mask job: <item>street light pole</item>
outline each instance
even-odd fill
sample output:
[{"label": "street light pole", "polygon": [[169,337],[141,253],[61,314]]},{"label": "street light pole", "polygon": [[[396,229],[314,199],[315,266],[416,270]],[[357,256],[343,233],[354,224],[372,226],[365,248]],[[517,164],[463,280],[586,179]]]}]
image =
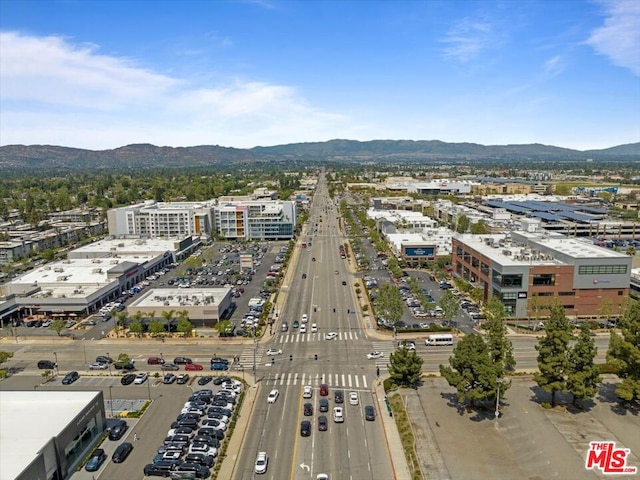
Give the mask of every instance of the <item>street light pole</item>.
[{"label": "street light pole", "polygon": [[[111,362],[108,360],[107,363],[108,364],[109,376],[111,376]],[[110,358],[109,352],[108,351],[106,355],[107,357],[107,359],[111,359]]]},{"label": "street light pole", "polygon": [[110,400],[110,405],[111,417],[113,418],[114,416],[113,405],[112,390],[113,386],[111,385],[109,386]]},{"label": "street light pole", "polygon": [[497,422],[500,414],[499,409],[499,403],[500,385],[503,381],[503,379],[499,377],[496,381],[497,385],[496,405],[495,414],[495,419],[496,425],[497,427]]},{"label": "street light pole", "polygon": [[55,359],[55,373],[57,376],[59,372],[58,361],[57,352],[53,352]]},{"label": "street light pole", "polygon": [[256,365],[257,345],[257,332],[256,327],[254,324],[253,331],[254,341],[253,362],[253,368],[254,384],[256,380]]}]

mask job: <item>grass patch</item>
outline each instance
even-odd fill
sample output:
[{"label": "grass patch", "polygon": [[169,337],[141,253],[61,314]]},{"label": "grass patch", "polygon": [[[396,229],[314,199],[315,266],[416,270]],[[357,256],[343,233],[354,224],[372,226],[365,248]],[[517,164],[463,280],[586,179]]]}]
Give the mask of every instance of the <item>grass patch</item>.
[{"label": "grass patch", "polygon": [[412,480],[422,480],[423,478],[415,448],[415,439],[409,418],[400,394],[396,393],[388,396],[393,414],[403,447],[403,449],[410,473]]}]

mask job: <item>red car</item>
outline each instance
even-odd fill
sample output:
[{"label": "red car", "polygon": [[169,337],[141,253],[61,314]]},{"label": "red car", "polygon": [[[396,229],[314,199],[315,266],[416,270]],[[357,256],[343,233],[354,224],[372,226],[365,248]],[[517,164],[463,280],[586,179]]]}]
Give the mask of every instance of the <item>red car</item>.
[{"label": "red car", "polygon": [[185,364],[185,370],[188,371],[196,371],[203,370],[203,366],[199,364],[195,364],[191,363],[192,364]]},{"label": "red car", "polygon": [[326,384],[322,384],[320,387],[320,395],[323,396],[327,396],[329,391],[328,389],[328,385]]}]

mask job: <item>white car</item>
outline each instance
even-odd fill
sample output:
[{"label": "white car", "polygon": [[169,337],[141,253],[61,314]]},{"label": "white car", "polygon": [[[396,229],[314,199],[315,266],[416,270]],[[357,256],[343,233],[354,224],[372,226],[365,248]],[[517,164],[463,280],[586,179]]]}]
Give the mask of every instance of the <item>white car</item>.
[{"label": "white car", "polygon": [[379,351],[374,351],[368,354],[367,355],[367,359],[375,359],[382,358],[384,355],[384,353]]},{"label": "white car", "polygon": [[267,401],[270,404],[274,404],[276,401],[279,395],[279,391],[276,389],[274,389],[269,393]]},{"label": "white car", "polygon": [[334,339],[338,337],[338,334],[335,332],[330,332],[325,334],[325,338],[326,340],[330,340]]},{"label": "white car", "polygon": [[301,324],[299,329],[299,333],[306,333],[306,326],[305,324]]},{"label": "white car", "polygon": [[217,449],[206,444],[202,443],[193,443],[189,448],[189,453],[201,453],[208,456],[213,456],[213,457],[217,456]]},{"label": "white car", "polygon": [[307,314],[303,314],[301,318],[301,323],[303,323],[303,324],[308,322],[308,316]]},{"label": "white car", "polygon": [[108,369],[108,364],[105,363],[95,362],[89,365],[89,367],[90,370],[104,370]]},{"label": "white car", "polygon": [[359,404],[359,400],[358,393],[354,391],[349,393],[349,401],[350,405],[357,405]]},{"label": "white car", "polygon": [[303,387],[303,398],[312,398],[312,387],[308,385]]},{"label": "white car", "polygon": [[343,423],[344,421],[344,413],[342,407],[334,407],[333,412],[333,416],[335,424],[336,423]]},{"label": "white car", "polygon": [[317,326],[317,324],[313,323],[311,326],[311,333],[316,333],[318,329]]},{"label": "white car", "polygon": [[268,454],[265,452],[259,452],[256,458],[254,470],[256,474],[261,474],[266,473],[268,465]]},{"label": "white car", "polygon": [[148,378],[146,373],[141,372],[137,374],[135,379],[134,380],[134,384],[143,384],[147,379]]},{"label": "white car", "polygon": [[282,350],[280,349],[271,348],[266,351],[266,355],[270,356],[274,355],[278,355],[282,354]]}]

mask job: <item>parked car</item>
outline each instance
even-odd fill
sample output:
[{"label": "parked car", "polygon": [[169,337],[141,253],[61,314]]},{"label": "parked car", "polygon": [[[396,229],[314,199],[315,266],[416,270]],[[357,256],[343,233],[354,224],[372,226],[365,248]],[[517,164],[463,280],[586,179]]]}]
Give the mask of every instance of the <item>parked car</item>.
[{"label": "parked car", "polygon": [[124,385],[129,385],[133,383],[136,378],[136,374],[129,373],[124,375],[123,375],[121,379],[121,384]]},{"label": "parked car", "polygon": [[133,361],[131,361],[127,363],[119,362],[114,363],[114,366],[116,370],[124,370],[128,371],[135,370],[135,365]]},{"label": "parked car", "polygon": [[178,375],[176,382],[179,384],[186,384],[188,381],[190,377],[188,376],[190,375],[185,373],[183,374]]},{"label": "parked car", "polygon": [[109,440],[115,441],[120,440],[129,427],[125,420],[119,419],[109,430]]},{"label": "parked car", "polygon": [[89,365],[89,370],[105,370],[109,368],[109,366],[107,363],[103,363],[95,362]]},{"label": "parked car", "polygon": [[212,363],[211,366],[211,370],[216,371],[226,371],[230,368],[229,367],[227,364],[223,363]]},{"label": "parked car", "polygon": [[213,378],[210,376],[203,376],[198,379],[198,385],[203,386],[207,384],[212,381]]},{"label": "parked car", "polygon": [[135,379],[134,382],[136,384],[142,384],[146,381],[148,377],[146,373],[142,372],[141,372],[137,374]]},{"label": "parked car", "polygon": [[113,359],[110,357],[101,355],[96,357],[95,362],[100,363],[106,363],[108,364],[113,363]]},{"label": "parked car", "polygon": [[92,454],[85,466],[85,470],[89,472],[93,472],[97,471],[107,458],[106,454],[104,450],[98,447]]},{"label": "parked car", "polygon": [[133,445],[128,442],[124,442],[117,447],[112,456],[112,461],[115,463],[120,463],[124,462],[129,455],[133,449]]},{"label": "parked car", "polygon": [[170,374],[165,374],[163,378],[163,383],[166,384],[171,384],[176,381],[177,377],[173,374],[169,373]]},{"label": "parked car", "polygon": [[79,377],[79,375],[77,371],[71,371],[66,374],[62,380],[62,384],[65,385],[69,385],[75,382]]}]

